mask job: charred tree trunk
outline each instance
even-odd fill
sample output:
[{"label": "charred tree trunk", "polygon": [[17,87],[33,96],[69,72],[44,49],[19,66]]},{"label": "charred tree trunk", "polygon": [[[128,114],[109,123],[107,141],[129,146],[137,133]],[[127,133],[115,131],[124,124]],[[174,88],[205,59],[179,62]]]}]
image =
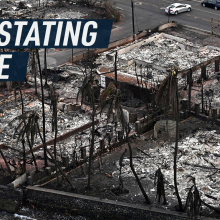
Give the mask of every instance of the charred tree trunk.
[{"label": "charred tree trunk", "polygon": [[37,93],[37,82],[36,71],[36,67],[35,56],[34,49],[33,52],[33,60],[32,67],[32,71],[34,75],[35,85],[35,96]]},{"label": "charred tree trunk", "polygon": [[38,49],[37,48],[36,53],[38,61],[38,65],[40,74],[41,87],[42,97],[42,107],[43,123],[43,137],[44,153],[45,167],[49,166],[48,165],[47,160],[47,156],[46,152],[47,150],[46,141],[46,137],[45,133],[46,135],[45,126],[45,116],[44,101],[44,95],[43,86],[42,75],[40,62],[39,53]]},{"label": "charred tree trunk", "polygon": [[47,75],[47,65],[46,54],[47,50],[45,47],[44,54],[44,64],[45,78],[45,87],[47,87],[48,86],[47,81],[48,76]]},{"label": "charred tree trunk", "polygon": [[21,87],[17,87],[17,89],[16,87],[14,91],[15,93],[15,103],[16,101],[16,91],[19,90],[21,99],[22,107],[22,116],[24,113],[24,108],[23,99],[22,92],[20,88]]},{"label": "charred tree trunk", "polygon": [[128,127],[126,124],[125,128],[126,132],[126,139],[128,144],[130,156],[130,166],[133,173],[135,177],[139,187],[144,197],[147,204],[151,204],[150,200],[147,195],[139,179],[133,166],[132,154],[132,150],[129,139],[128,132]]},{"label": "charred tree trunk", "polygon": [[28,143],[32,156],[35,166],[36,172],[40,171],[38,169],[38,167],[36,161],[35,156],[33,152],[33,145],[32,141],[30,142],[29,138],[26,132],[26,136]]},{"label": "charred tree trunk", "polygon": [[179,131],[179,106],[178,89],[178,80],[176,76],[176,97],[177,101],[176,118],[176,138],[175,145],[174,162],[174,182],[175,190],[177,197],[179,205],[179,210],[182,211],[183,211],[183,207],[181,199],[178,191],[177,182],[177,157],[178,147]]},{"label": "charred tree trunk", "polygon": [[92,91],[91,98],[93,108],[92,117],[92,136],[90,149],[89,156],[89,160],[88,175],[88,182],[87,189],[91,189],[91,174],[92,160],[94,148],[94,144],[95,128],[95,112],[96,112],[95,108],[94,97],[94,92],[92,87]]},{"label": "charred tree trunk", "polygon": [[115,67],[115,85],[117,90],[117,52],[116,50],[115,59],[115,65],[114,63]]},{"label": "charred tree trunk", "polygon": [[[56,161],[52,155],[49,151],[50,150],[46,149],[48,154],[49,154],[51,158],[54,162],[57,167],[63,176],[67,181],[70,185],[73,191],[75,188],[75,187],[71,182],[67,176],[63,171],[61,167],[58,165]],[[37,123],[38,132],[40,137],[43,143],[43,138],[40,132],[39,126]]]},{"label": "charred tree trunk", "polygon": [[191,114],[191,95],[192,81],[192,69],[190,69],[189,74],[189,95],[188,93],[189,100],[188,109],[189,107],[188,111],[189,109],[189,117]]},{"label": "charred tree trunk", "polygon": [[23,150],[23,169],[25,173],[26,171],[26,159],[25,146],[25,142],[23,138],[22,142]]}]

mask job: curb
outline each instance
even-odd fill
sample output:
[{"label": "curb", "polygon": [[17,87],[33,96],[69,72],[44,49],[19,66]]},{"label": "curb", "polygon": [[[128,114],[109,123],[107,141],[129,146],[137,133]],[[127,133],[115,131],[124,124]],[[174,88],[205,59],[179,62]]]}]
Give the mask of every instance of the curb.
[{"label": "curb", "polygon": [[[203,29],[197,28],[190,26],[186,25],[182,25],[182,27],[188,28],[196,30],[210,34],[213,34],[211,33],[213,32],[209,31]],[[215,35],[214,33],[213,35]]]}]

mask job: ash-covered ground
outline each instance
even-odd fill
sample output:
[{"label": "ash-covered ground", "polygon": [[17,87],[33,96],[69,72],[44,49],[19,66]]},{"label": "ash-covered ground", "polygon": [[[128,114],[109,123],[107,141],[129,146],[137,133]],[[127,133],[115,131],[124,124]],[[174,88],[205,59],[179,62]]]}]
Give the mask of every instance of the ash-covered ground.
[{"label": "ash-covered ground", "polygon": [[[211,123],[194,118],[190,118],[180,124],[180,134],[182,137],[179,141],[178,159],[177,166],[177,176],[178,188],[184,205],[190,188],[194,183],[190,180],[194,177],[202,200],[215,207],[219,208],[219,193],[220,183],[219,179],[220,161],[219,149],[220,145],[220,141],[219,134],[220,130],[218,126],[212,125]],[[138,138],[131,139],[133,154],[133,163],[136,171],[142,183],[154,206],[160,207],[164,209],[172,208],[177,202],[175,192],[173,180],[173,166],[174,142],[158,140],[151,137],[147,140],[142,140]],[[125,155],[123,161],[122,174],[122,178],[124,186],[130,192],[119,196],[114,194],[111,190],[119,186],[119,177],[120,171],[119,161],[122,154],[128,146],[126,144],[109,154],[97,160],[93,164],[93,174],[91,178],[93,190],[89,191],[85,190],[87,179],[86,173],[87,169],[87,165],[70,173],[68,176],[76,187],[76,193],[99,197],[104,199],[108,199],[143,205],[145,201],[132,172],[130,167],[129,150]],[[165,192],[168,204],[159,206],[156,201],[156,184],[154,186],[155,174],[160,167],[165,179]],[[68,184],[64,180],[61,187],[57,186],[56,180],[43,187],[66,191],[71,190]],[[204,206],[203,215],[208,211]],[[216,214],[209,211],[208,214],[215,216]]]}]

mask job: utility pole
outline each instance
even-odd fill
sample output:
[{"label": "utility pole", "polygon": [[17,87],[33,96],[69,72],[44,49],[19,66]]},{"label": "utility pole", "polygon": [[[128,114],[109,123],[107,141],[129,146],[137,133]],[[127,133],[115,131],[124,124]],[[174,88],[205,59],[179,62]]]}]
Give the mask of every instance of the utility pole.
[{"label": "utility pole", "polygon": [[134,11],[133,0],[131,0],[132,14],[132,18],[133,32],[133,41],[135,41],[135,33],[134,20]]}]

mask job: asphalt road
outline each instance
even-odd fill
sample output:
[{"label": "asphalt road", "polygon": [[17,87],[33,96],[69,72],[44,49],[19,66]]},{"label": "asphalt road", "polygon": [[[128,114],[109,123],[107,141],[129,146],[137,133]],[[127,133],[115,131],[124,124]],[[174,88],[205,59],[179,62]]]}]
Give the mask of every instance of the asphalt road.
[{"label": "asphalt road", "polygon": [[[218,27],[218,19],[220,23],[220,10],[215,10],[210,8],[202,7],[200,0],[184,0],[186,1],[180,0],[176,1],[172,0],[133,0],[134,2],[135,33],[142,30],[149,29],[156,27],[162,24],[167,23],[169,17],[169,21],[175,21],[179,24],[187,25],[209,31],[211,31],[211,20],[213,17],[213,21],[214,26]],[[125,18],[120,22],[114,25],[114,28],[112,29],[110,41],[111,42],[130,36],[133,32],[132,25],[132,19],[131,0],[114,0],[116,7],[121,10]],[[69,61],[72,53],[72,49],[66,49],[65,51],[55,52],[54,49],[50,49],[47,55],[48,57],[48,63],[50,60],[57,65],[60,65],[64,63]],[[190,4],[192,7],[192,11],[183,13],[176,15],[172,15],[168,16],[164,11],[165,7],[175,2]],[[74,49],[74,54],[82,50],[80,49]],[[219,31],[220,34],[220,28]]]}]

